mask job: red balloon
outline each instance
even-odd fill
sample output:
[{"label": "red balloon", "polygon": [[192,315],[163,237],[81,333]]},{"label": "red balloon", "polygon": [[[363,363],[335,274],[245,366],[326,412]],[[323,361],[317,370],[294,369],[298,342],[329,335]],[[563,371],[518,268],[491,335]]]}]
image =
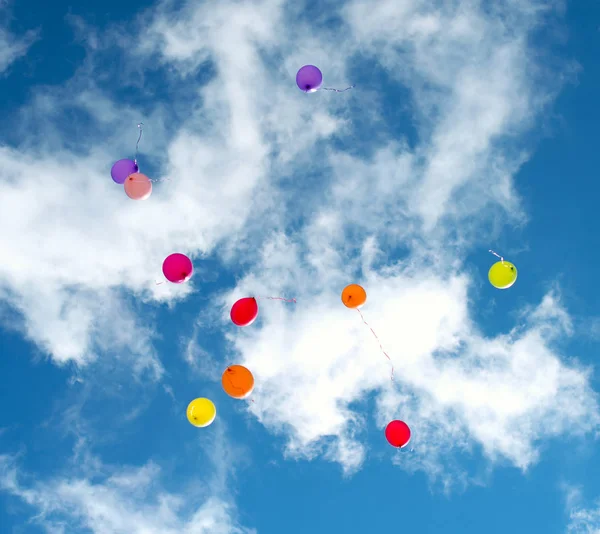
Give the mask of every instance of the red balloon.
[{"label": "red balloon", "polygon": [[399,420],[392,420],[387,426],[385,430],[385,437],[392,446],[402,448],[406,446],[410,440],[411,432],[407,424]]},{"label": "red balloon", "polygon": [[250,326],[256,318],[258,314],[258,305],[256,299],[253,297],[247,297],[238,300],[232,307],[230,312],[231,320],[238,326]]}]

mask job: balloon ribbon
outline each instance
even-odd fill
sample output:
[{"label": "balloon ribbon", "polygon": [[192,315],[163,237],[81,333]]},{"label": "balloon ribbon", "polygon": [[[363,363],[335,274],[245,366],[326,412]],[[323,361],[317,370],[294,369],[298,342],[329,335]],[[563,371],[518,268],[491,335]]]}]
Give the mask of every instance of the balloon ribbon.
[{"label": "balloon ribbon", "polygon": [[394,368],[393,363],[390,357],[387,353],[383,348],[381,342],[376,334],[372,328],[365,320],[361,312],[357,307],[356,309],[360,316],[363,322],[371,331],[374,336],[378,342],[381,350],[382,352],[387,358],[390,362],[392,368],[390,377],[393,382],[394,379]]},{"label": "balloon ribbon", "polygon": [[334,91],[339,93],[344,92],[351,89],[355,87],[355,84],[354,84],[342,90],[333,88],[322,87],[321,89],[323,90]]},{"label": "balloon ribbon", "polygon": [[256,296],[258,297],[253,297],[257,300],[262,299],[277,300],[281,300],[287,302],[291,302],[295,303],[297,302],[295,298],[290,299],[286,299],[282,297],[264,297]]},{"label": "balloon ribbon", "polygon": [[[149,181],[153,183],[157,183],[166,181],[170,181],[170,178],[153,179],[149,178],[148,179]],[[145,182],[145,180],[134,179],[129,181],[138,182]]]},{"label": "balloon ribbon", "polygon": [[134,162],[137,166],[137,159],[138,153],[139,143],[141,139],[143,130],[142,125],[143,127],[143,121],[136,126],[139,128],[139,135],[138,139],[136,143],[136,148],[134,160]]},{"label": "balloon ribbon", "polygon": [[[137,126],[139,130],[139,134],[138,139],[136,143],[136,147],[135,151],[134,162],[137,167],[138,163],[137,160],[139,149],[139,144],[142,137],[143,129],[143,122],[140,122]],[[170,179],[169,178],[159,179],[152,179],[148,178],[150,182],[155,183],[165,181],[169,181]],[[142,180],[134,180],[132,181],[139,182],[144,181]],[[138,168],[139,170],[139,165]]]},{"label": "balloon ribbon", "polygon": [[504,258],[492,250],[491,249],[488,251],[500,259],[501,262],[504,262]]}]

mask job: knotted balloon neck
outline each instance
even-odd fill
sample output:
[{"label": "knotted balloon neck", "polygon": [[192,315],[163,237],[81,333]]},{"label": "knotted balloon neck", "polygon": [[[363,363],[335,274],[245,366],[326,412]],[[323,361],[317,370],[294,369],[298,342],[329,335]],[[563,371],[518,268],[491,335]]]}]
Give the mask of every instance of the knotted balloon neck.
[{"label": "knotted balloon neck", "polygon": [[502,263],[504,263],[504,258],[492,250],[490,248],[489,252],[493,254],[495,256],[499,258]]},{"label": "knotted balloon neck", "polygon": [[342,90],[333,88],[322,87],[321,89],[324,90],[332,91],[340,93],[351,89],[355,87],[355,84],[352,85]]}]

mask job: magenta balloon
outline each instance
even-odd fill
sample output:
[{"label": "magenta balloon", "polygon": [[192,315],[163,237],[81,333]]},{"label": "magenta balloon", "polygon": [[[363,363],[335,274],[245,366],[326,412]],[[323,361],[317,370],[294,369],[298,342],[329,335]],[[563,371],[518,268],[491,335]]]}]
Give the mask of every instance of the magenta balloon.
[{"label": "magenta balloon", "polygon": [[173,253],[164,260],[162,269],[165,277],[168,280],[173,283],[182,283],[186,281],[191,277],[193,270],[193,266],[191,260],[183,254],[179,253]]},{"label": "magenta balloon", "polygon": [[127,159],[122,159],[113,164],[111,171],[111,176],[114,182],[119,184],[123,184],[128,176],[134,173],[137,173],[139,169],[137,165],[133,160]]},{"label": "magenta balloon", "polygon": [[310,65],[304,65],[298,72],[296,78],[296,83],[301,90],[307,93],[311,93],[317,91],[321,87],[323,79],[322,73],[316,66]]}]

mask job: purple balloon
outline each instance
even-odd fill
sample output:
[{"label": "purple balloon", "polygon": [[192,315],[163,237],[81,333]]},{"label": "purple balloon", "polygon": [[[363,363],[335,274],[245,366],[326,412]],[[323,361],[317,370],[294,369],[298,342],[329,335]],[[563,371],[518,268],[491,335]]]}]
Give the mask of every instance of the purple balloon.
[{"label": "purple balloon", "polygon": [[316,91],[321,87],[323,79],[321,71],[315,65],[306,65],[299,69],[296,78],[296,83],[301,90],[307,93],[312,93]]},{"label": "purple balloon", "polygon": [[118,184],[124,184],[128,176],[139,171],[137,164],[133,160],[127,159],[122,159],[113,164],[111,171],[111,176],[114,182]]}]

